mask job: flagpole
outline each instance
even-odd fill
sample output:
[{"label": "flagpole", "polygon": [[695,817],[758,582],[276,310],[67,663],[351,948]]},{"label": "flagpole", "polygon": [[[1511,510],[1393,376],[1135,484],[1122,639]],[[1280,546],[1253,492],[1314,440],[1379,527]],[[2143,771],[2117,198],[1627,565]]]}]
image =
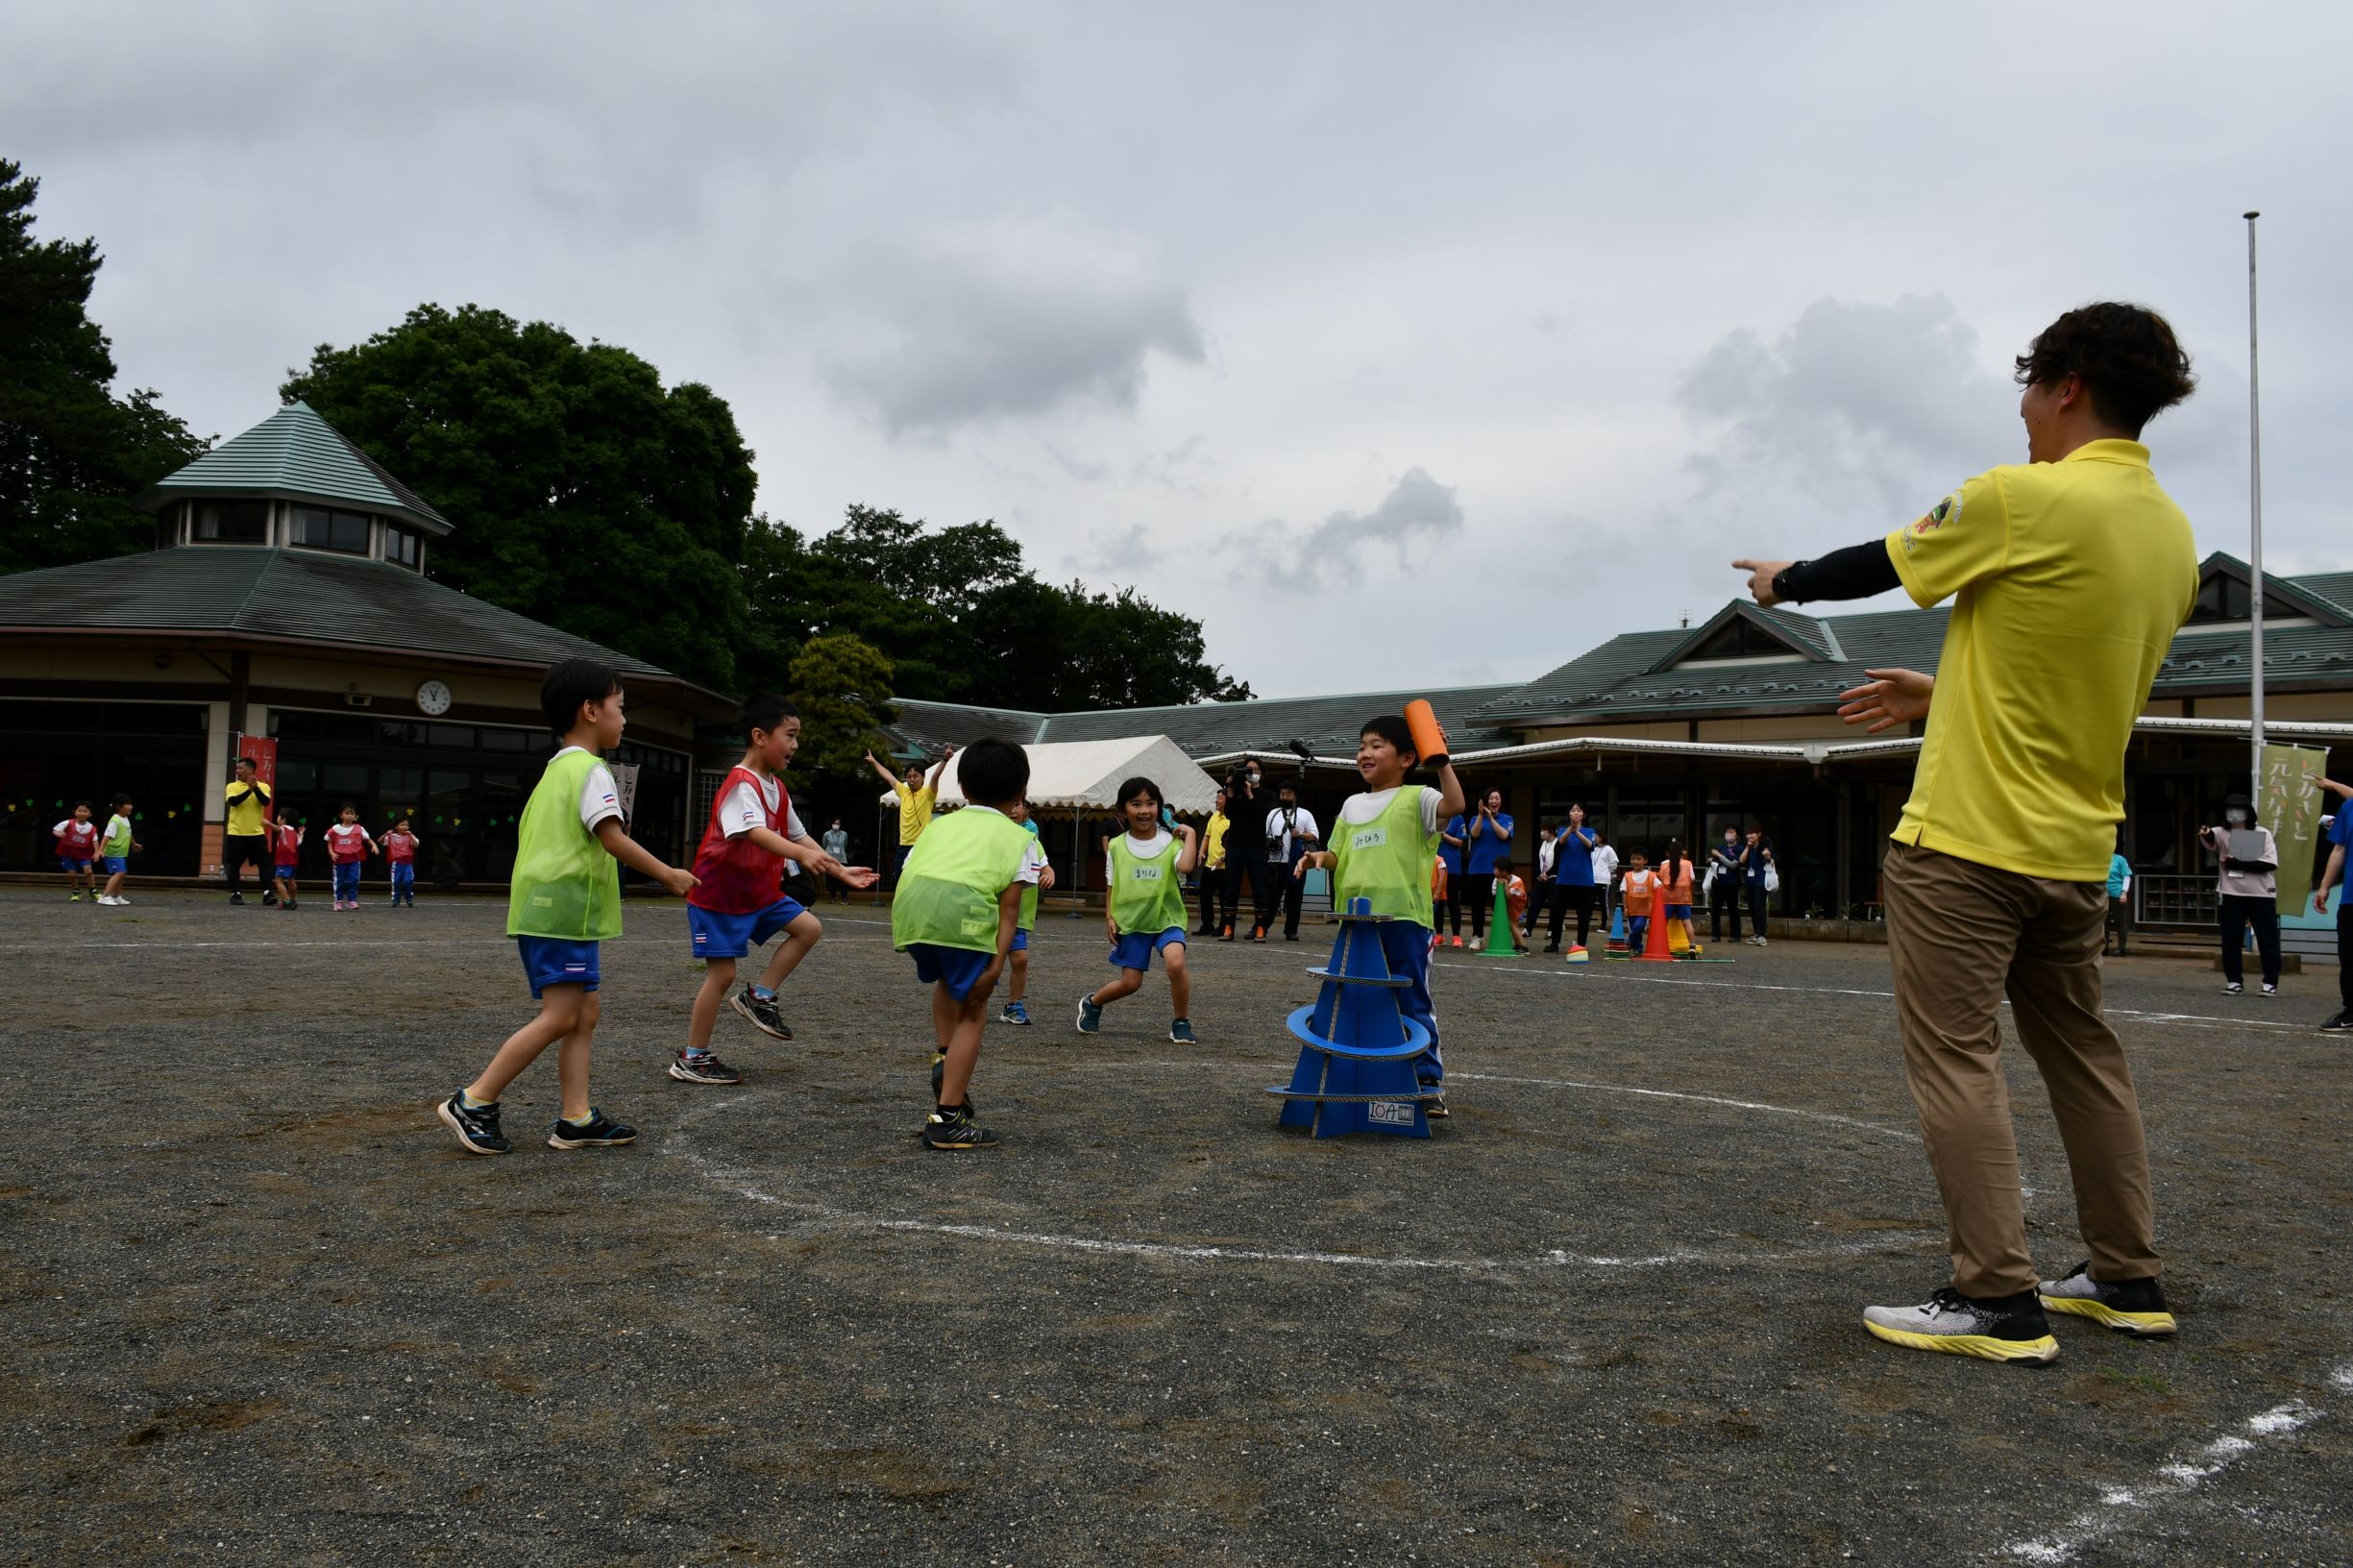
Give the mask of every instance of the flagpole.
[{"label": "flagpole", "polygon": [[2251,571],[2250,598],[2251,724],[2251,800],[2260,803],[2265,729],[2264,575],[2260,443],[2260,403],[2258,358],[2256,223],[2260,212],[2251,209],[2243,214],[2247,230],[2250,462],[2249,482]]}]

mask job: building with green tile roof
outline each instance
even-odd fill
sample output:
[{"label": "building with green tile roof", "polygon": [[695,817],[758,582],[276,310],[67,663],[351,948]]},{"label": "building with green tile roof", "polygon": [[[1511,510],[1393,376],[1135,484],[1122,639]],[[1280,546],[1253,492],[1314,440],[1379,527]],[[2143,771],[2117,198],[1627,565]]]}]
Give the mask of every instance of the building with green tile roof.
[{"label": "building with green tile roof", "polygon": [[630,688],[630,735],[620,760],[636,769],[633,832],[673,858],[688,847],[697,723],[733,715],[733,702],[663,670],[429,580],[425,551],[454,524],[305,404],[293,403],[134,498],[159,519],[155,551],[0,577],[0,870],[45,865],[56,801],[131,792],[141,806],[147,874],[204,874],[221,864],[222,790],[233,752],[252,747],[276,768],[276,799],[286,810],[324,823],[348,797],[372,826],[406,813],[425,841],[427,880],[497,883],[504,877],[522,800],[552,743],[538,710],[538,684],[552,663],[583,657],[614,666]]}]

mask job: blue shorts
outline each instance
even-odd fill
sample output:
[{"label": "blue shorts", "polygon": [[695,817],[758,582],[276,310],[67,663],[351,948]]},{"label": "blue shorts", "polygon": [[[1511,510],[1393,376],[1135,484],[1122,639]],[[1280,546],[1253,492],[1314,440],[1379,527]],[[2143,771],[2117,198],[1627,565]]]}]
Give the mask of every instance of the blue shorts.
[{"label": "blue shorts", "polygon": [[298,869],[296,865],[290,864],[280,864],[275,867],[275,879],[291,881],[296,878]]},{"label": "blue shorts", "polygon": [[1017,928],[1010,945],[1009,952],[1023,952],[1029,948],[1031,934],[1029,930]]},{"label": "blue shorts", "polygon": [[582,985],[587,992],[596,992],[601,987],[600,943],[595,941],[575,941],[525,935],[515,938],[533,999],[540,999],[544,989],[555,985]]},{"label": "blue shorts", "polygon": [[112,855],[100,857],[103,868],[110,874],[118,874],[127,872],[127,857]]},{"label": "blue shorts", "polygon": [[1169,945],[1185,946],[1188,932],[1184,926],[1174,926],[1154,935],[1141,932],[1120,934],[1113,945],[1109,960],[1113,966],[1127,969],[1149,970],[1153,955]]},{"label": "blue shorts", "polygon": [[960,1003],[970,1000],[975,984],[993,959],[993,953],[918,943],[910,944],[904,949],[914,961],[919,980],[926,984],[944,983],[952,998]]},{"label": "blue shorts", "polygon": [[1689,904],[1670,904],[1665,907],[1665,917],[1669,919],[1690,921],[1693,906]]},{"label": "blue shorts", "polygon": [[689,902],[687,908],[694,955],[706,959],[731,959],[746,956],[751,946],[763,945],[777,932],[807,911],[798,901],[781,896],[775,902],[759,911],[738,914],[714,912]]},{"label": "blue shorts", "polygon": [[90,871],[94,862],[88,859],[61,858],[60,865],[68,873],[86,873]]}]

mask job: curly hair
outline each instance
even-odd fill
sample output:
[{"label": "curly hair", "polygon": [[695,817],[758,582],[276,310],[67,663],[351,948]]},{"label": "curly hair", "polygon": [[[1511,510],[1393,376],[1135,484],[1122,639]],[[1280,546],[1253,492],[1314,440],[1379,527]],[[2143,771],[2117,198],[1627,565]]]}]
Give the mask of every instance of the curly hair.
[{"label": "curly hair", "polygon": [[2021,385],[2047,384],[2072,374],[2080,379],[2102,419],[2138,436],[2150,418],[2189,397],[2196,384],[2188,356],[2166,319],[2145,307],[2115,301],[2087,305],[2063,314],[2033,340],[2027,353],[2015,357],[2015,377]]}]

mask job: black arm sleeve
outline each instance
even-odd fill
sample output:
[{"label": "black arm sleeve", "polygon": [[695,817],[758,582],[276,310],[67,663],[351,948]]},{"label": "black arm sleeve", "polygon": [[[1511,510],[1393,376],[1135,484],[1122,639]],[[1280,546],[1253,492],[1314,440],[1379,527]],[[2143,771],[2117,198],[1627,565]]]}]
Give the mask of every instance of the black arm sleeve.
[{"label": "black arm sleeve", "polygon": [[1883,539],[1876,539],[1839,550],[1819,558],[1798,563],[1787,569],[1788,602],[1826,600],[1851,600],[1870,597],[1900,586],[1900,579]]}]

